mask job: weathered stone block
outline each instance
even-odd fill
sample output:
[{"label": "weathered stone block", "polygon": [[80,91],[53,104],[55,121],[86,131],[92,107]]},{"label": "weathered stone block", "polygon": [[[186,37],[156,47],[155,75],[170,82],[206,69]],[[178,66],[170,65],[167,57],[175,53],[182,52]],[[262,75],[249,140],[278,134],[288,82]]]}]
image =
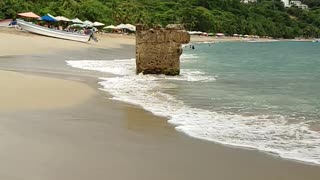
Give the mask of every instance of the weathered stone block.
[{"label": "weathered stone block", "polygon": [[151,29],[145,26],[141,25],[137,25],[136,28],[137,32],[136,37],[136,70],[137,74],[141,73],[146,74],[156,74],[175,75],[179,75],[180,71],[180,55],[182,54],[182,50],[181,45],[190,42],[190,36],[187,31],[185,31],[182,25],[170,24],[165,28],[160,27],[162,26],[157,26]]}]

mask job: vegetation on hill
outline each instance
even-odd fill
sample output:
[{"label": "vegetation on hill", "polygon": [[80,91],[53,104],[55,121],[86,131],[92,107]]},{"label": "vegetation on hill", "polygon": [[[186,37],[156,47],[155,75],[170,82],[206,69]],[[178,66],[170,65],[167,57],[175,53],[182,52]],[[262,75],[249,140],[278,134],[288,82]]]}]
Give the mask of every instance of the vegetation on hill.
[{"label": "vegetation on hill", "polygon": [[220,32],[228,34],[249,34],[263,36],[281,37],[285,38],[304,37],[320,37],[320,0],[301,0],[312,8],[308,11],[293,7],[288,9],[284,8],[283,3],[279,0],[260,0],[256,3],[243,4],[238,0],[0,0],[0,19],[5,18],[16,18],[16,13],[21,12],[32,11],[40,15],[49,13],[55,16],[62,15],[71,18],[77,17],[84,20],[99,21],[108,24],[131,23],[131,24],[140,23],[165,25],[171,23],[183,23],[188,30],[197,30],[209,32]]},{"label": "vegetation on hill", "polygon": [[315,8],[320,6],[320,0],[301,0],[301,2],[309,6],[309,8]]}]

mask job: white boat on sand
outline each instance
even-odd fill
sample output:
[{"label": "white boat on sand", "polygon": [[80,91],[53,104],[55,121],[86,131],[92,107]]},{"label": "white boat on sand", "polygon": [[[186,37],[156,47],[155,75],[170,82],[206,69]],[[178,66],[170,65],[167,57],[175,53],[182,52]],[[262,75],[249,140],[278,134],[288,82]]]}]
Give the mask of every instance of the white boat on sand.
[{"label": "white boat on sand", "polygon": [[21,20],[17,20],[17,23],[22,29],[27,31],[33,33],[46,36],[52,37],[69,40],[75,41],[86,42],[90,40],[92,34],[88,34],[88,35],[63,31],[59,30],[56,30],[41,26],[28,22]]}]

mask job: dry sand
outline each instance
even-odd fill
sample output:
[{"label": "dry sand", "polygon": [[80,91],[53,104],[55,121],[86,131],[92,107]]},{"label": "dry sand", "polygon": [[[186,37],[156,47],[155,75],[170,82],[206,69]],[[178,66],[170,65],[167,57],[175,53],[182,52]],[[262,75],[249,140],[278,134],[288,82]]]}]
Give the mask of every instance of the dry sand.
[{"label": "dry sand", "polygon": [[75,50],[79,50],[92,47],[95,48],[120,48],[121,45],[132,44],[132,46],[135,42],[135,37],[133,36],[114,34],[98,34],[99,43],[92,40],[89,42],[85,43],[70,41],[53,38],[46,37],[33,34],[11,28],[0,28],[0,56],[24,55],[41,54],[51,54],[60,51]]},{"label": "dry sand", "polygon": [[[96,92],[90,87],[81,83],[46,77],[42,77],[6,71],[0,71],[0,87],[1,91],[0,96],[0,112],[13,111],[41,110],[50,109],[70,107],[83,102]],[[37,54],[53,54],[58,51],[76,49],[81,49],[90,46],[90,44],[67,41],[39,36],[14,29],[6,28],[0,28],[0,57]],[[113,44],[116,48],[116,44]]]},{"label": "dry sand", "polygon": [[[126,53],[127,49],[107,51],[98,49],[109,47],[119,48],[123,44],[134,44],[134,38],[117,35],[102,35],[105,39],[96,44],[91,43],[85,44],[26,34],[1,33],[0,38],[0,69],[14,69],[22,71],[27,70],[37,76],[10,72],[0,72],[0,109],[0,174],[0,179],[11,180],[94,180],[102,179],[123,180],[199,180],[205,179],[216,180],[320,180],[320,167],[285,160],[256,151],[228,147],[188,137],[175,131],[173,127],[167,124],[165,118],[157,117],[137,107],[107,99],[111,96],[103,91],[97,91],[97,76],[92,72],[80,71],[66,66],[64,61],[68,57],[76,56],[73,51],[78,50],[82,52],[83,58],[87,57],[85,49],[90,48],[90,53],[99,54],[105,58],[117,56]],[[23,56],[8,57],[4,55],[22,55],[27,54],[36,55],[42,50],[48,50],[44,53],[54,54],[59,51],[63,52],[58,57],[51,55]],[[26,110],[28,104],[34,104],[32,109]],[[30,46],[25,50],[20,50],[26,45]],[[15,111],[9,110],[10,105]],[[81,85],[78,81],[86,83]],[[6,41],[11,44],[2,43]],[[21,41],[24,37],[26,41]],[[74,80],[69,81],[60,79]]]}]

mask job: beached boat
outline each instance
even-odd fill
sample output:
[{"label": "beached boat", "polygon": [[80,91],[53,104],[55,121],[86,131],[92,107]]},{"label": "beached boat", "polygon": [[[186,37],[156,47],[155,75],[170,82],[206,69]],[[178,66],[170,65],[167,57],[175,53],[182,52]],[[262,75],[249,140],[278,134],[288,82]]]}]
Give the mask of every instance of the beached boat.
[{"label": "beached boat", "polygon": [[52,37],[69,40],[75,41],[86,42],[90,40],[91,35],[86,35],[77,33],[73,33],[59,30],[56,30],[41,26],[28,22],[21,20],[17,20],[17,24],[22,27],[22,29],[27,31],[33,33],[46,36]]}]

